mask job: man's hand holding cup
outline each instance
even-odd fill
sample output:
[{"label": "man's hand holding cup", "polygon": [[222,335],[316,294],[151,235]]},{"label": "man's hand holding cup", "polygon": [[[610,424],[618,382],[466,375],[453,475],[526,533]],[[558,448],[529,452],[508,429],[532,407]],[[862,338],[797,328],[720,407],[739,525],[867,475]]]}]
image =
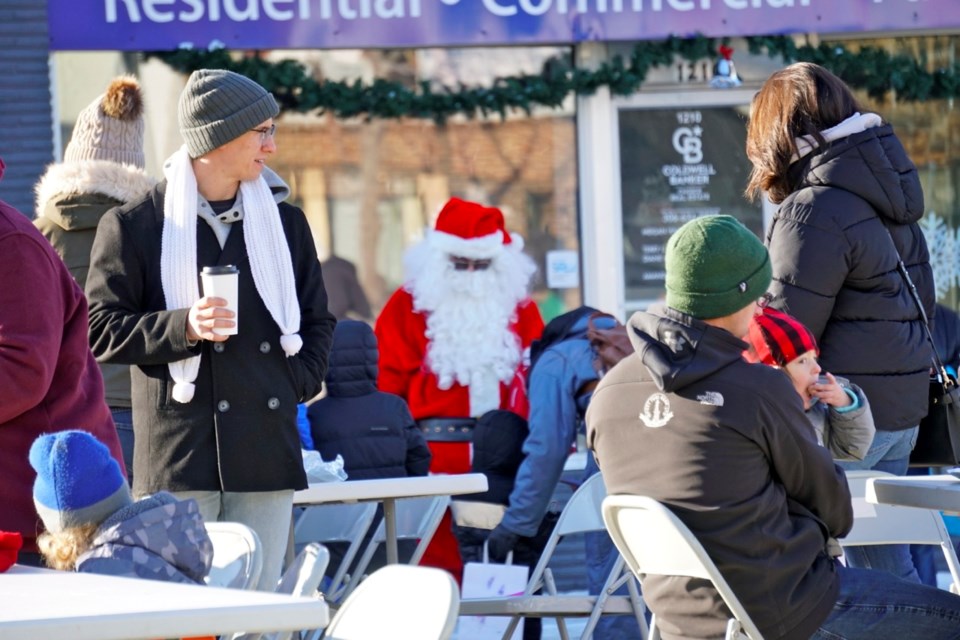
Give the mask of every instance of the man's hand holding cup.
[{"label": "man's hand holding cup", "polygon": [[187,331],[187,341],[209,340],[216,342],[226,341],[229,336],[238,334],[237,312],[238,306],[238,269],[232,265],[203,267],[200,275],[204,296],[191,306],[188,314]]}]

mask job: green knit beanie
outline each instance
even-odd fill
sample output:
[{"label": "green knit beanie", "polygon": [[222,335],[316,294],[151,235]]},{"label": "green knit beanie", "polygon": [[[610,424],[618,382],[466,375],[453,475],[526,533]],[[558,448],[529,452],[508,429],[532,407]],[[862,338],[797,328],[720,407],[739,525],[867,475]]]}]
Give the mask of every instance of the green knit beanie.
[{"label": "green knit beanie", "polygon": [[667,241],[665,256],[666,278],[666,305],[698,319],[710,319],[723,317],[743,309],[764,294],[771,280],[772,272],[768,253],[759,238],[731,215],[718,215],[698,218],[685,223]]},{"label": "green knit beanie", "polygon": [[180,131],[186,143],[190,158],[200,157],[240,136],[269,119],[279,115],[279,108],[273,96],[257,83],[242,75],[222,69],[200,69],[192,73],[180,97],[178,107],[178,120]]}]

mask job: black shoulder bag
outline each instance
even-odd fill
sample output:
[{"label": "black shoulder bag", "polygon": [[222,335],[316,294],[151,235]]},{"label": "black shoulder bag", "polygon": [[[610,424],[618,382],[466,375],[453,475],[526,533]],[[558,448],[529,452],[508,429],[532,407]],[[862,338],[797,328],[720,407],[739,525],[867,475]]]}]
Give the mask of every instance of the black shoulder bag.
[{"label": "black shoulder bag", "polygon": [[912,298],[920,313],[924,333],[931,346],[933,356],[932,360],[935,374],[930,378],[928,412],[926,417],[921,420],[916,444],[910,456],[910,467],[960,466],[960,389],[955,378],[948,373],[938,353],[928,326],[928,319],[917,291],[902,260],[898,257],[898,270],[907,285]]}]

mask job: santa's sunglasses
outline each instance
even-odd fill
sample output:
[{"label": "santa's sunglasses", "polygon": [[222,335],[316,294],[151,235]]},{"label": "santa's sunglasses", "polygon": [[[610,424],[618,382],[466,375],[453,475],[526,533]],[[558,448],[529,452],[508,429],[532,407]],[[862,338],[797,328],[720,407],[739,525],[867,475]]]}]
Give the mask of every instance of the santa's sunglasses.
[{"label": "santa's sunglasses", "polygon": [[455,256],[450,258],[450,261],[455,271],[483,271],[488,269],[492,263],[492,259],[480,259],[472,260],[468,258]]}]

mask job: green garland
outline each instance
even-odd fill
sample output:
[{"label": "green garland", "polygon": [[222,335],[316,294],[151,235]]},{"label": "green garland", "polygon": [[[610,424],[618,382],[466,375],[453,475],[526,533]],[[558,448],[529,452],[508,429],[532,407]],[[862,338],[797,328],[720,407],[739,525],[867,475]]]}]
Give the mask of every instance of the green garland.
[{"label": "green garland", "polygon": [[[560,107],[568,94],[588,95],[605,86],[615,95],[629,95],[638,91],[651,68],[673,65],[677,56],[690,61],[715,59],[718,44],[727,41],[699,36],[685,39],[671,37],[661,41],[638,42],[627,60],[618,55],[593,70],[577,68],[565,57],[555,57],[545,62],[539,75],[525,74],[496,78],[489,87],[444,87],[439,90],[422,80],[414,90],[399,83],[376,78],[373,83],[315,80],[303,64],[290,59],[272,63],[256,56],[236,58],[226,50],[182,49],[170,52],[147,52],[144,56],[158,58],[179,72],[188,73],[201,68],[227,68],[254,79],[275,95],[283,110],[328,113],[340,118],[429,118],[441,124],[456,113],[471,117],[496,113],[503,117],[511,110],[522,110],[529,115],[535,106]],[[893,90],[899,100],[907,102],[960,97],[960,63],[928,72],[926,60],[901,54],[893,55],[883,49],[867,46],[853,52],[842,44],[798,45],[788,36],[746,37],[750,53],[781,57],[787,63],[798,61],[814,62],[830,69],[854,88],[863,89],[872,97],[881,100]]]}]

